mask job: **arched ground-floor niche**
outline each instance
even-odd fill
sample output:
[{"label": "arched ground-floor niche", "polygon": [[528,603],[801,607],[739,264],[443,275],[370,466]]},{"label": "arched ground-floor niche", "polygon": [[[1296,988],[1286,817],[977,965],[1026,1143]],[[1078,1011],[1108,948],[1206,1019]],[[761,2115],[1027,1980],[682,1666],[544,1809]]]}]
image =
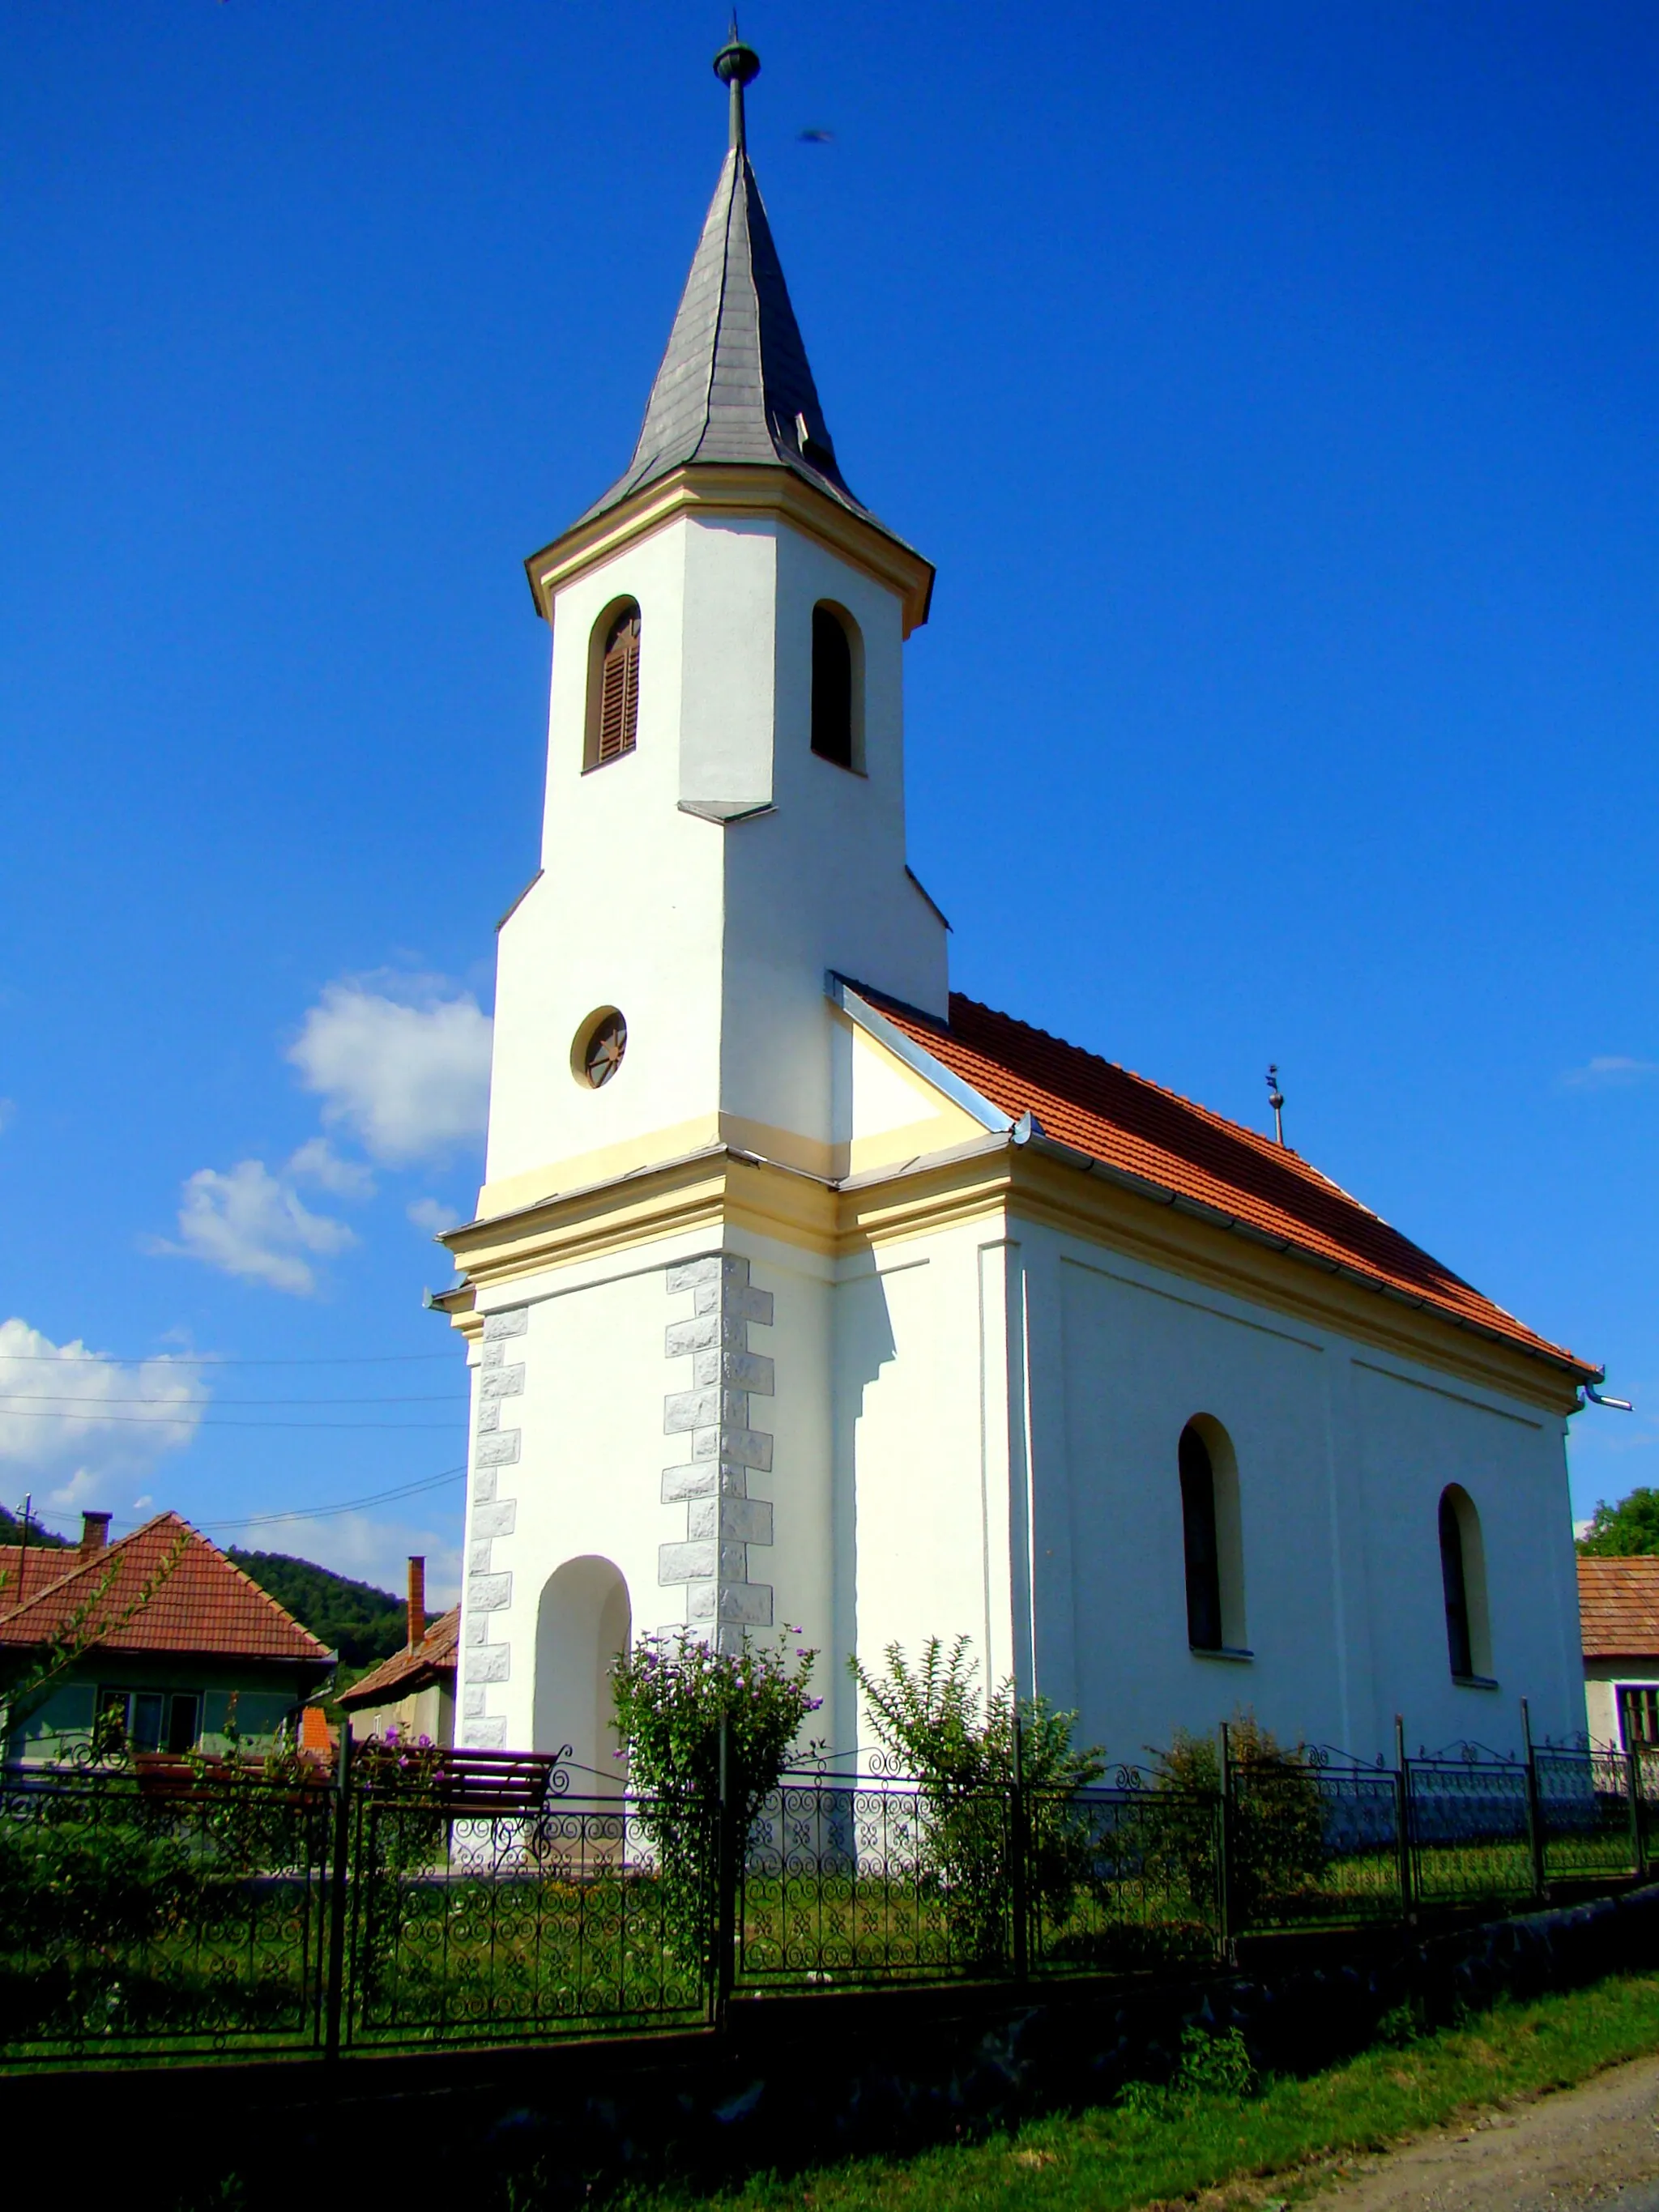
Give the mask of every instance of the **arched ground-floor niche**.
[{"label": "arched ground-floor niche", "polygon": [[544,1587],[538,1610],[533,1723],[534,1749],[556,1753],[568,1743],[574,1765],[590,1772],[572,1772],[573,1793],[621,1789],[625,1782],[625,1763],[615,1756],[619,1745],[613,1724],[610,1670],[616,1657],[629,1647],[632,1610],[624,1577],[611,1562],[596,1555],[568,1559],[556,1570]]}]

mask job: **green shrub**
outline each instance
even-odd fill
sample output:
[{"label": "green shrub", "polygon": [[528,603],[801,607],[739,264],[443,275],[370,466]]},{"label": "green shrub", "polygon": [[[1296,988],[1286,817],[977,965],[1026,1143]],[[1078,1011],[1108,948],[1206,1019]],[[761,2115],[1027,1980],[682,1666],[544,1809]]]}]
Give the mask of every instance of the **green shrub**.
[{"label": "green shrub", "polygon": [[[1235,1929],[1260,1922],[1317,1887],[1328,1862],[1322,1795],[1304,1746],[1288,1751],[1248,1711],[1236,1714],[1230,1726],[1233,1817],[1229,1861],[1229,1915]],[[1178,1729],[1169,1750],[1157,1758],[1152,1809],[1160,1813],[1158,1850],[1175,1861],[1194,1899],[1216,1888],[1218,1826],[1213,1811],[1222,1784],[1218,1740]]]},{"label": "green shrub", "polygon": [[1242,2032],[1236,2027],[1222,2031],[1211,2031],[1192,2025],[1182,2031],[1180,2057],[1167,2085],[1139,2081],[1127,2083],[1116,2100],[1121,2108],[1149,2120],[1172,2120],[1193,2111],[1202,2100],[1218,2098],[1241,2100],[1254,2094],[1258,2082]]},{"label": "green shrub", "polygon": [[1042,1699],[1020,1700],[1011,1680],[983,1698],[969,1638],[963,1634],[946,1654],[941,1638],[928,1638],[914,1668],[896,1641],[886,1648],[883,1674],[872,1676],[854,1656],[848,1662],[882,1747],[895,1767],[919,1782],[921,1850],[927,1880],[943,1904],[954,1940],[975,1960],[992,1964],[1007,1955],[1010,1904],[1015,1893],[1013,1785],[1022,1782],[1027,1895],[1033,1908],[1062,1922],[1090,1869],[1092,1845],[1086,1822],[1072,1802],[1075,1792],[1102,1778],[1104,1753],[1072,1744],[1076,1714],[1055,1710]]}]

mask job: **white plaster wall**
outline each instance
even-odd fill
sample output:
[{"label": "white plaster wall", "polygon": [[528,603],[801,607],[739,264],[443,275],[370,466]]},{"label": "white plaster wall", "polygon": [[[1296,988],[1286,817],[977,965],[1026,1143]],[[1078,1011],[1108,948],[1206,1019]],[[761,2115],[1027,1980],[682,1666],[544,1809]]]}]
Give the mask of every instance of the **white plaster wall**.
[{"label": "white plaster wall", "polygon": [[[519,1435],[517,1460],[494,1471],[477,1465],[485,1437],[473,1435],[456,1740],[526,1748],[535,1744],[535,1651],[538,1602],[547,1581],[566,1560],[593,1555],[611,1560],[627,1583],[635,1630],[654,1628],[670,1616],[657,1585],[657,1547],[668,1528],[658,1493],[664,1453],[663,1401],[670,1377],[664,1355],[664,1323],[670,1316],[659,1255],[624,1254],[614,1262],[530,1277],[513,1294],[524,1316],[524,1334],[501,1340],[508,1367],[522,1366],[522,1387],[501,1411]],[[585,1684],[575,1692],[576,1719],[585,1735],[592,1692]],[[474,1372],[475,1402],[489,1370]]]},{"label": "white plaster wall", "polygon": [[[1310,1332],[1279,1316],[1219,1308],[1175,1279],[1159,1287],[1113,1257],[1021,1228],[1035,1266],[1055,1270],[1063,1367],[1064,1430],[1036,1459],[1034,1549],[1053,1568],[1069,1553],[1075,1625],[1068,1668],[1036,1620],[1036,1686],[1057,1704],[1080,1711],[1083,1733],[1119,1759],[1139,1759],[1147,1744],[1165,1745],[1177,1726],[1204,1732],[1239,1705],[1312,1741],[1344,1741],[1351,1718],[1332,1595],[1323,1350]],[[1187,1421],[1206,1413],[1226,1430],[1238,1457],[1250,1662],[1196,1657],[1188,1650],[1177,1443]]]},{"label": "white plaster wall", "polygon": [[[1248,1708],[1284,1736],[1335,1743],[1368,1758],[1392,1749],[1394,1712],[1403,1712],[1413,1747],[1474,1736],[1505,1750],[1519,1743],[1518,1697],[1529,1696],[1536,1734],[1565,1735],[1582,1726],[1583,1702],[1560,1422],[1532,1409],[1044,1228],[1015,1224],[1029,1330],[1033,1667],[1037,1687],[1058,1704],[1080,1709],[1083,1732],[1125,1758]],[[1238,1458],[1250,1662],[1198,1657],[1188,1650],[1176,1444],[1187,1420],[1207,1413],[1226,1429]],[[1482,1513],[1498,1691],[1456,1686],[1448,1668],[1437,1536],[1437,1498],[1451,1480],[1465,1486]]]},{"label": "white plaster wall", "polygon": [[[680,523],[631,547],[559,593],[556,608],[542,875],[499,934],[495,1027],[486,1179],[491,1182],[672,1127],[717,1109],[723,886],[720,830],[679,810],[681,713],[686,653],[685,603],[688,526]],[[638,744],[634,752],[584,774],[582,765],[590,632],[605,606],[626,592],[641,609]],[[574,1079],[569,1058],[577,1028],[592,1009],[617,1005],[629,1020],[628,1053],[620,1074],[598,1092]]]},{"label": "white plaster wall", "polygon": [[679,526],[684,556],[680,698],[681,703],[679,797],[683,801],[733,812],[769,805],[773,796],[775,659],[779,532],[775,526],[757,520],[732,520],[723,522],[692,521]]},{"label": "white plaster wall", "polygon": [[[822,994],[830,966],[942,1012],[947,995],[944,928],[904,870],[901,610],[896,596],[782,524],[679,518],[561,590],[555,605],[542,875],[500,931],[495,1048],[486,1178],[490,1184],[726,1112],[827,1145],[831,1139],[830,1018]],[[852,775],[810,752],[811,609],[826,596],[848,608],[864,635],[866,775]],[[639,602],[641,623],[638,744],[630,755],[583,773],[590,636],[603,611],[624,593]],[[613,1004],[628,1018],[628,1054],[620,1074],[597,1093],[572,1078],[571,1045],[588,1013]],[[712,821],[694,809],[773,809],[749,820]]]},{"label": "white plaster wall", "polygon": [[[1359,1350],[1352,1364],[1355,1445],[1363,1478],[1368,1582],[1377,1707],[1373,1726],[1401,1710],[1412,1747],[1469,1737],[1505,1750],[1519,1743],[1517,1698],[1528,1696],[1534,1736],[1573,1735],[1583,1727],[1583,1668],[1562,1422],[1553,1417]],[[1437,1529],[1438,1498],[1450,1482],[1464,1487],[1479,1513],[1485,1553],[1496,1692],[1461,1688],[1452,1683],[1447,1661]]]},{"label": "white plaster wall", "polygon": [[847,1656],[856,1648],[867,1667],[878,1671],[886,1644],[896,1639],[914,1661],[928,1636],[970,1635],[983,1681],[1009,1670],[1006,1528],[988,1528],[980,1352],[980,1245],[997,1246],[998,1232],[967,1224],[843,1261],[835,1295],[835,1421],[838,1582],[835,1633],[837,1748],[871,1741],[845,1680]]},{"label": "white plaster wall", "polygon": [[[822,995],[824,971],[832,969],[943,1015],[948,1002],[945,930],[905,870],[902,615],[896,596],[792,530],[778,526],[774,811],[726,830],[725,1012],[722,1035],[722,1103],[729,1113],[830,1142],[832,1023]],[[812,606],[827,598],[851,612],[861,630],[865,672],[865,774],[842,769],[811,751],[811,645]]]},{"label": "white plaster wall", "polygon": [[[667,1330],[693,1317],[693,1294],[668,1287],[671,1270],[720,1246],[705,1231],[524,1279],[495,1314],[475,1358],[497,1363],[476,1368],[457,1741],[546,1748],[592,1735],[592,1680],[572,1681],[570,1723],[536,1716],[538,1607],[549,1581],[568,1560],[607,1559],[625,1580],[635,1637],[687,1620],[687,1585],[659,1582],[660,1548],[686,1540],[688,1503],[663,1503],[663,1471],[689,1460],[690,1437],[666,1430],[668,1400],[695,1389],[693,1354],[668,1352]],[[771,1589],[774,1626],[798,1626],[827,1659],[831,1636],[830,1265],[782,1245],[726,1235],[724,1250],[748,1257],[753,1286],[773,1297],[773,1324],[750,1327],[750,1348],[773,1365],[774,1392],[749,1399],[750,1425],[773,1436],[772,1468],[750,1476],[750,1495],[774,1506],[774,1542],[747,1547],[748,1580]],[[500,1426],[480,1430],[477,1415],[495,1391]],[[496,1468],[481,1463],[501,1452],[503,1437],[514,1457]]]}]

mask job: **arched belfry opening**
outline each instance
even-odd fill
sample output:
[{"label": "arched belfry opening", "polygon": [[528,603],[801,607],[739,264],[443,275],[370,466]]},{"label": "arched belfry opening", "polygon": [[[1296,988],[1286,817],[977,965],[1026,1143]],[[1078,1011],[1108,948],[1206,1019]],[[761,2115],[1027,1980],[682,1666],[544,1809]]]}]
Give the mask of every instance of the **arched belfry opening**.
[{"label": "arched belfry opening", "polygon": [[844,609],[828,600],[817,603],[812,611],[811,672],[811,750],[818,757],[854,772],[863,771],[863,642],[856,623]]},{"label": "arched belfry opening", "polygon": [[628,1650],[631,1636],[631,1606],[625,1578],[611,1560],[587,1555],[568,1560],[557,1568],[544,1584],[538,1609],[532,1745],[538,1752],[557,1752],[568,1743],[574,1765],[572,1788],[578,1795],[623,1788],[627,1776],[612,1720],[610,1675],[615,1659]]}]

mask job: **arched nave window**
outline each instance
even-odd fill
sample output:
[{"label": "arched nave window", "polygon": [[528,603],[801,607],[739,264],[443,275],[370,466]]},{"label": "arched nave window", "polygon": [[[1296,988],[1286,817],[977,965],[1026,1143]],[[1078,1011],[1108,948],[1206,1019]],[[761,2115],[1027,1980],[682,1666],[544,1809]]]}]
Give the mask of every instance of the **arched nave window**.
[{"label": "arched nave window", "polygon": [[1182,1499],[1188,1641],[1194,1651],[1246,1654],[1247,1644],[1240,1496],[1236,1455],[1225,1431],[1208,1416],[1197,1416],[1182,1430],[1177,1452]]},{"label": "arched nave window", "polygon": [[1492,1662],[1483,1542],[1478,1513],[1466,1491],[1454,1484],[1444,1490],[1439,1501],[1438,1531],[1449,1661],[1454,1679],[1474,1682],[1491,1680]]},{"label": "arched nave window", "polygon": [[641,616],[637,602],[626,599],[607,608],[596,624],[591,638],[584,768],[592,769],[634,750],[637,737]]},{"label": "arched nave window", "polygon": [[845,769],[862,771],[862,643],[856,623],[844,610],[825,600],[814,606],[812,617],[811,712],[811,750],[816,755]]}]

